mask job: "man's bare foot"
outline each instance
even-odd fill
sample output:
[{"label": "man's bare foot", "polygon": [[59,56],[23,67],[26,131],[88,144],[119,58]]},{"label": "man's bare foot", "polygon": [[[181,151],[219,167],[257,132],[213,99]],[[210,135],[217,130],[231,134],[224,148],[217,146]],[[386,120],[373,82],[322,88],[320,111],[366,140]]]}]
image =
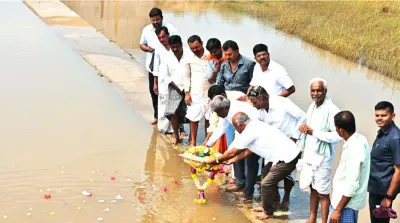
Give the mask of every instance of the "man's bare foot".
[{"label": "man's bare foot", "polygon": [[243,190],[243,189],[236,186],[232,186],[234,187],[227,188],[226,191],[229,192],[239,192]]},{"label": "man's bare foot", "polygon": [[316,223],[316,219],[308,219],[306,223]]},{"label": "man's bare foot", "polygon": [[177,145],[179,142],[179,138],[174,138],[176,137],[172,138],[171,143],[172,141],[172,145]]},{"label": "man's bare foot", "polygon": [[263,213],[255,217],[257,220],[265,220],[269,218],[273,217],[273,214],[269,214]]},{"label": "man's bare foot", "polygon": [[289,211],[290,202],[288,201],[282,201],[282,202],[278,207],[280,210],[285,211]]},{"label": "man's bare foot", "polygon": [[259,206],[251,210],[254,212],[263,212],[264,211],[263,207]]},{"label": "man's bare foot", "polygon": [[187,134],[184,129],[180,129],[180,137],[185,138],[183,137],[187,137]]},{"label": "man's bare foot", "polygon": [[159,120],[155,119],[151,121],[150,124],[153,125],[157,124],[159,122],[157,121]]}]

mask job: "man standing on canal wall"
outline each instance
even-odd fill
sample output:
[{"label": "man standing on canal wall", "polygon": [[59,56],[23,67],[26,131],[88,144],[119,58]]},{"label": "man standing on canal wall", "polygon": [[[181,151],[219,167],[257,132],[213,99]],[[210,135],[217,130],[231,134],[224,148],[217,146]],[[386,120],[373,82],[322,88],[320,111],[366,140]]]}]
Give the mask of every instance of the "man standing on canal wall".
[{"label": "man standing on canal wall", "polygon": [[180,36],[174,35],[169,38],[169,43],[173,56],[170,55],[163,57],[159,73],[159,78],[163,83],[168,84],[168,91],[167,102],[164,115],[171,121],[174,136],[172,140],[173,145],[179,143],[179,125],[185,122],[186,109],[187,109],[184,99],[185,89],[188,89],[190,84],[189,77],[189,73],[186,65],[189,58],[192,57],[192,52],[188,49],[183,49],[182,42]]},{"label": "man standing on canal wall", "polygon": [[303,152],[303,158],[299,161],[297,166],[299,171],[301,171],[299,184],[302,190],[310,186],[311,191],[310,196],[310,215],[308,223],[315,223],[317,218],[318,206],[321,202],[322,216],[322,223],[326,223],[328,219],[330,200],[329,196],[331,188],[331,181],[332,163],[337,143],[343,140],[336,131],[334,123],[334,117],[340,110],[327,95],[327,81],[321,78],[313,78],[310,82],[310,93],[311,97],[314,102],[308,108],[307,113],[306,124],[301,125],[299,129],[302,134],[297,143],[300,148]]},{"label": "man standing on canal wall", "polygon": [[204,49],[202,41],[200,37],[196,35],[192,35],[187,41],[190,49],[194,54],[187,64],[187,69],[189,72],[189,88],[185,90],[185,102],[188,108],[186,116],[190,121],[190,133],[189,148],[196,146],[197,133],[199,121],[205,116],[205,131],[207,128],[209,123],[210,115],[208,92],[208,90],[212,85],[208,82],[207,65],[207,54]]},{"label": "man standing on canal wall", "polygon": [[386,101],[381,101],[375,107],[375,121],[380,129],[373,145],[371,152],[371,166],[368,186],[369,198],[369,204],[371,223],[389,223],[390,218],[377,218],[373,215],[372,211],[377,208],[376,206],[378,205],[385,210],[392,207],[392,203],[399,191],[400,183],[400,131],[393,121],[395,117],[394,108],[393,104]]},{"label": "man standing on canal wall", "polygon": [[179,35],[176,29],[173,25],[169,23],[163,22],[163,17],[161,9],[157,8],[152,8],[149,14],[150,19],[152,23],[143,28],[140,40],[140,49],[146,53],[146,69],[148,72],[149,86],[149,90],[152,100],[152,104],[154,112],[154,118],[151,122],[152,125],[156,124],[158,119],[158,99],[157,92],[154,92],[154,81],[155,77],[153,76],[154,58],[155,54],[154,53],[155,49],[162,47],[155,33],[155,29],[159,27],[164,26],[168,28],[170,35]]}]

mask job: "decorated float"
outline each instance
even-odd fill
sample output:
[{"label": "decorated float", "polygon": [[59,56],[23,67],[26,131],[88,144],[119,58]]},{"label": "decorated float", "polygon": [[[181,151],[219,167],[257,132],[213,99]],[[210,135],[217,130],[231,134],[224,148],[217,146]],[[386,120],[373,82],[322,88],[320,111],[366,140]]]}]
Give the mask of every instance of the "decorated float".
[{"label": "decorated float", "polygon": [[[197,188],[198,192],[198,199],[194,199],[195,203],[204,204],[206,203],[205,193],[204,192],[207,188],[213,181],[215,177],[219,170],[219,165],[212,166],[205,164],[208,160],[213,159],[217,157],[223,155],[219,153],[214,149],[203,146],[198,146],[189,149],[184,153],[180,155],[186,163],[190,165],[191,176]],[[198,175],[206,171],[209,172],[207,177],[207,181],[203,183],[200,182]]]}]

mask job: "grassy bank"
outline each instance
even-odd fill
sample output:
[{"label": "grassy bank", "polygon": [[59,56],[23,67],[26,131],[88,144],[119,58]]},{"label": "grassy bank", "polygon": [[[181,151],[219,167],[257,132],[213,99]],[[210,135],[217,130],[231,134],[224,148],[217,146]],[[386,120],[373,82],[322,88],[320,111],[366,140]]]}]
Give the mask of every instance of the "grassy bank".
[{"label": "grassy bank", "polygon": [[390,77],[400,80],[400,2],[341,1],[339,2],[304,1],[296,2],[276,2],[254,1],[193,2],[181,1],[177,4],[172,4],[167,1],[157,3],[161,8],[176,11],[192,11],[199,12],[214,8],[224,15],[233,13],[244,14],[255,18],[262,22],[270,23],[274,24],[276,28],[299,36],[305,41],[332,52],[333,53],[378,71]]},{"label": "grassy bank", "polygon": [[272,22],[277,28],[293,34],[297,34],[306,41],[336,54],[380,72],[396,79],[400,79],[400,2],[368,2],[364,1],[354,2],[317,2],[235,2],[223,3],[225,8],[238,12],[247,14],[261,20]]}]

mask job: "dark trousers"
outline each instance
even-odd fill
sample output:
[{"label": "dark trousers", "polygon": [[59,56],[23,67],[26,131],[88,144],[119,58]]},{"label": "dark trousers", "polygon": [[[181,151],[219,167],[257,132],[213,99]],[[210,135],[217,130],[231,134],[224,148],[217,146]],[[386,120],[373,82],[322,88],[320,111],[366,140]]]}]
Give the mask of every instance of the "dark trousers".
[{"label": "dark trousers", "polygon": [[275,211],[274,204],[276,202],[276,198],[279,197],[278,185],[279,181],[285,179],[296,167],[298,161],[302,154],[299,154],[295,159],[288,163],[283,162],[279,162],[273,166],[271,162],[264,166],[262,173],[263,178],[261,184],[261,194],[263,203],[263,207],[266,214],[271,214]]},{"label": "dark trousers", "polygon": [[253,195],[254,191],[254,185],[256,184],[257,180],[258,171],[259,165],[258,161],[260,157],[257,155],[253,153],[253,154],[243,160],[241,160],[233,164],[234,172],[236,180],[236,186],[243,189],[244,187],[243,193],[246,197],[250,197]]},{"label": "dark trousers", "polygon": [[380,205],[381,201],[384,199],[384,195],[380,195],[371,193],[369,193],[369,205],[370,215],[371,223],[388,223],[390,222],[390,218],[374,218],[376,217],[372,214],[372,210],[376,209],[376,205]]},{"label": "dark trousers", "polygon": [[158,119],[158,95],[155,94],[154,89],[154,78],[153,73],[149,72],[148,74],[149,86],[149,91],[151,96],[153,109],[154,111],[154,119]]}]

